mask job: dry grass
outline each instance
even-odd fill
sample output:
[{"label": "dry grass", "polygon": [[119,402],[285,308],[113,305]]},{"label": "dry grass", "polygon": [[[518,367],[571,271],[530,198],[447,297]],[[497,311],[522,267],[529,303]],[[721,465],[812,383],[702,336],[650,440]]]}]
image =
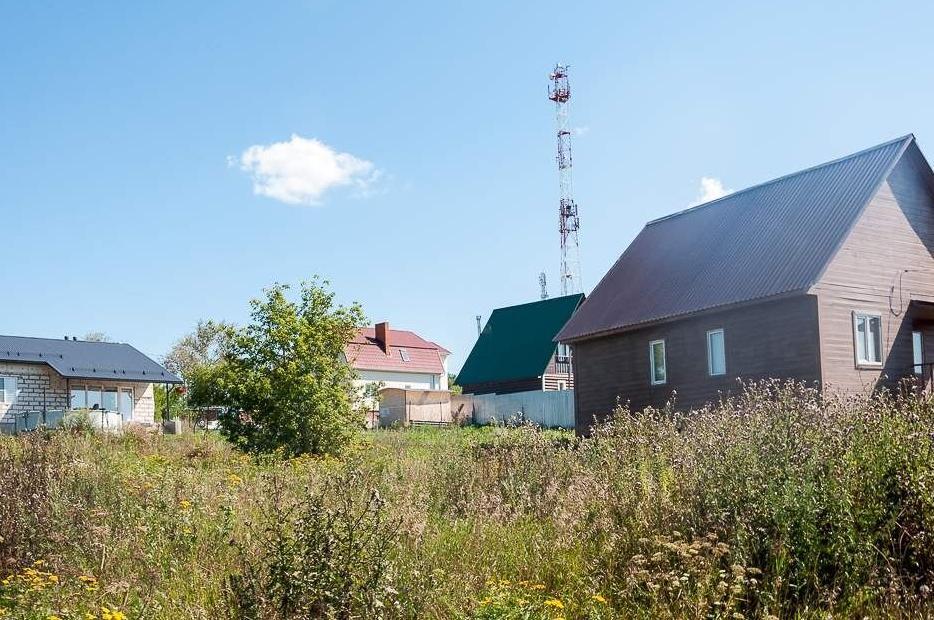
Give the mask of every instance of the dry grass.
[{"label": "dry grass", "polygon": [[254,459],[238,454],[217,437],[105,436],[70,431],[1,440],[0,461],[5,472],[0,491],[0,559],[6,579],[0,587],[0,617],[23,618],[393,618],[639,618],[923,616],[932,612],[930,595],[934,571],[934,404],[924,399],[883,397],[868,401],[825,400],[800,386],[765,384],[717,407],[687,416],[661,411],[619,415],[582,442],[565,433],[521,428],[391,430],[367,434],[342,459]]}]

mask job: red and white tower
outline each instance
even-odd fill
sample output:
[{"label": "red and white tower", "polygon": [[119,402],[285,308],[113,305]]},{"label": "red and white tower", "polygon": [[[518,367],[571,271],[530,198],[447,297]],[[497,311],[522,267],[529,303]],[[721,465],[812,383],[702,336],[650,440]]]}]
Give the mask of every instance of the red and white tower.
[{"label": "red and white tower", "polygon": [[559,225],[561,250],[560,287],[562,296],[582,292],[579,252],[579,225],[578,208],[573,199],[571,137],[569,123],[569,110],[570,90],[568,76],[568,65],[557,64],[549,77],[551,83],[548,89],[548,98],[556,104],[557,160],[559,175],[560,200],[559,205]]}]

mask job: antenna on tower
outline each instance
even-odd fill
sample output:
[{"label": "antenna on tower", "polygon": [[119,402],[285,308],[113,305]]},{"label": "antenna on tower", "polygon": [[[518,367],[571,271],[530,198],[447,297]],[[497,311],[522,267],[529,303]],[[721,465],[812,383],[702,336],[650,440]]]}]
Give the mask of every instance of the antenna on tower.
[{"label": "antenna on tower", "polygon": [[541,301],[549,298],[547,287],[546,272],[540,272],[539,277],[539,282],[541,293]]},{"label": "antenna on tower", "polygon": [[481,334],[481,315],[475,315],[477,330],[478,338]]},{"label": "antenna on tower", "polygon": [[579,253],[579,225],[578,208],[573,199],[572,174],[571,133],[569,126],[569,102],[571,94],[568,77],[568,65],[557,64],[549,77],[551,83],[548,89],[548,98],[555,103],[556,110],[557,161],[559,173],[559,225],[561,248],[560,288],[562,296],[582,292]]}]

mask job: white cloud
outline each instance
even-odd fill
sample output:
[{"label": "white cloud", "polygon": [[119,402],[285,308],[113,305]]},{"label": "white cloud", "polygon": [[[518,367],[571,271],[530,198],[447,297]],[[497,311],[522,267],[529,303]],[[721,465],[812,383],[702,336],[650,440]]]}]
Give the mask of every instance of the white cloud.
[{"label": "white cloud", "polygon": [[582,125],[584,126],[579,126],[572,128],[572,132],[574,135],[581,136],[585,135],[590,132],[590,127],[586,125]]},{"label": "white cloud", "polygon": [[254,194],[266,196],[290,204],[319,205],[324,193],[333,188],[348,186],[355,187],[357,195],[364,196],[371,194],[371,186],[382,174],[372,163],[348,153],[339,152],[315,138],[307,139],[293,133],[289,141],[250,146],[237,158],[228,156],[228,165],[240,164],[240,169],[251,175]]},{"label": "white cloud", "polygon": [[725,188],[721,180],[717,178],[703,176],[700,181],[697,198],[690,206],[696,206],[722,197],[732,193],[734,190]]}]

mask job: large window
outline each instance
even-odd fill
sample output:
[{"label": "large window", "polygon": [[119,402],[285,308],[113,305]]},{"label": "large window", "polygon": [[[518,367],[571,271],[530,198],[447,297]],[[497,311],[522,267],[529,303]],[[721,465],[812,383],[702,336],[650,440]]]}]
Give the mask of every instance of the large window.
[{"label": "large window", "polygon": [[108,411],[119,412],[125,416],[132,417],[134,398],[133,388],[104,387],[91,385],[72,385],[70,389],[70,400],[72,409],[103,409]]},{"label": "large window", "polygon": [[710,376],[726,375],[724,329],[715,329],[707,332],[708,372]]},{"label": "large window", "polygon": [[70,391],[71,409],[82,409],[87,408],[87,401],[86,386],[72,386]]},{"label": "large window", "polygon": [[16,394],[16,379],[13,377],[0,377],[0,403],[4,403],[7,404],[15,402]]},{"label": "large window", "polygon": [[120,392],[119,412],[125,420],[132,420],[134,411],[134,392],[132,388],[122,388]]},{"label": "large window", "polygon": [[923,349],[923,337],[921,331],[912,331],[912,349],[913,355],[914,373],[918,375],[923,374],[923,366],[924,362]]},{"label": "large window", "polygon": [[108,411],[118,411],[118,390],[115,388],[108,388],[103,391],[102,408]]},{"label": "large window", "polygon": [[656,385],[665,384],[667,380],[667,372],[666,361],[665,340],[656,340],[649,343],[650,371],[651,384]]},{"label": "large window", "polygon": [[882,365],[881,315],[862,313],[854,313],[854,331],[856,354],[857,365]]}]

